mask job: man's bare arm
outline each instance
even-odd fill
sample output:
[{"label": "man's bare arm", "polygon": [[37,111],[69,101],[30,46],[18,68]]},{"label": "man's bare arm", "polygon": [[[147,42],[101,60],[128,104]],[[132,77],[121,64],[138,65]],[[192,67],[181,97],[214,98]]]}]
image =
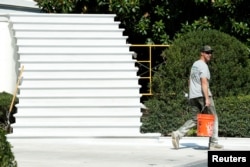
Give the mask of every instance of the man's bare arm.
[{"label": "man's bare arm", "polygon": [[210,106],[210,101],[209,97],[208,88],[209,87],[208,84],[209,86],[207,78],[201,78],[201,85],[203,94],[205,98],[205,106]]}]

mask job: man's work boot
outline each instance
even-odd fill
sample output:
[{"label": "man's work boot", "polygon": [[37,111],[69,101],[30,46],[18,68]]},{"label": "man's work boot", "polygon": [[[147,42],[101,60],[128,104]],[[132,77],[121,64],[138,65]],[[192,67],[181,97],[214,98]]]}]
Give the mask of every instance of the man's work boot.
[{"label": "man's work boot", "polygon": [[221,145],[217,143],[209,143],[209,150],[222,150],[224,148],[223,145]]},{"label": "man's work boot", "polygon": [[175,149],[179,149],[179,142],[180,138],[177,131],[173,131],[171,135],[172,137],[172,144]]}]

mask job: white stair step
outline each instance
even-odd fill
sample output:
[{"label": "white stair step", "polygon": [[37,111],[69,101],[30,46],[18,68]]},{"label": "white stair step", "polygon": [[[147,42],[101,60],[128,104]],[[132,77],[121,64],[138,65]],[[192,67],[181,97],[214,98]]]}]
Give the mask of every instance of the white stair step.
[{"label": "white stair step", "polygon": [[84,73],[84,71],[66,71],[66,69],[64,73],[63,71],[58,72],[52,71],[44,72],[26,71],[23,77],[29,77],[38,76],[42,78],[49,77],[47,78],[56,77],[63,78],[61,77],[69,78],[74,76],[89,77],[104,78],[106,77],[113,78],[119,77],[120,78],[121,76],[126,77],[133,77],[137,76],[135,74],[137,70],[135,68],[134,70],[128,71],[119,70],[105,71],[106,70],[100,71],[87,71],[87,69]]},{"label": "white stair step", "polygon": [[111,86],[106,88],[94,87],[78,87],[56,88],[52,88],[54,87],[48,88],[25,88],[21,86],[19,87],[20,91],[20,94],[27,95],[31,95],[35,94],[38,96],[43,96],[47,94],[51,94],[59,96],[63,96],[68,94],[71,95],[78,95],[83,94],[87,96],[94,95],[105,95],[109,94],[110,95],[114,95],[121,94],[125,96],[132,95],[138,95],[139,93],[139,86],[137,87],[127,87],[121,88],[123,87],[118,88],[116,87],[112,87],[112,85],[109,85]]},{"label": "white stair step", "polygon": [[122,87],[130,87],[136,85],[138,85],[138,78],[114,78],[96,78],[92,78],[92,80],[89,76],[88,79],[69,80],[63,79],[55,79],[51,80],[45,79],[34,79],[30,78],[30,80],[26,75],[25,80],[25,82],[22,82],[22,86],[25,87],[33,87],[34,85],[38,87],[49,87],[53,85],[57,86],[58,88],[61,87],[65,87],[65,85],[69,85],[73,87],[86,87],[90,85],[96,87],[101,84],[103,87],[107,87],[111,85],[119,85]]},{"label": "white stair step", "polygon": [[[135,67],[134,62],[135,64],[135,60],[131,60],[133,59],[126,61],[116,60],[108,61],[103,58],[102,59],[90,61],[82,60],[83,61],[77,60],[66,60],[68,59],[52,60],[47,59],[45,60],[31,60],[33,59],[27,60],[21,60],[20,58],[19,63],[20,61],[23,65],[24,63],[31,64],[52,64],[50,63],[57,64],[69,64],[71,65],[73,63],[77,64],[81,64],[100,65],[114,65],[119,64],[117,65],[124,64],[130,64],[134,66],[132,67]],[[116,68],[119,69],[129,70],[128,68]],[[91,71],[97,70],[101,71],[98,69],[89,69]],[[45,68],[40,70],[49,70]],[[67,68],[64,69],[67,70]],[[85,68],[86,70],[84,71],[88,70]],[[75,69],[76,72],[77,69]],[[62,68],[61,71],[63,70]],[[82,70],[80,69],[79,69],[78,70]],[[28,68],[27,70],[29,70]]]},{"label": "white stair step", "polygon": [[18,118],[18,124],[23,126],[26,125],[31,125],[31,124],[35,126],[40,125],[46,125],[46,126],[50,124],[56,125],[69,126],[76,126],[80,125],[82,126],[87,125],[89,126],[114,124],[117,125],[117,123],[121,123],[121,125],[125,125],[127,126],[130,122],[132,126],[132,123],[138,124],[140,121],[140,116],[129,117],[101,116],[95,116],[90,117],[84,116],[54,116],[56,117],[48,116],[43,116],[45,117],[39,116],[25,116],[27,117],[22,116],[23,117],[19,116],[15,117]]},{"label": "white stair step", "polygon": [[11,15],[10,19],[12,23],[20,23],[24,22],[35,23],[39,23],[43,22],[50,23],[72,23],[70,24],[79,23],[112,23],[114,22],[115,14],[110,14],[106,15],[102,14],[60,14],[47,14],[43,13],[35,14],[31,13],[33,14],[11,14]]},{"label": "white stair step", "polygon": [[73,31],[78,30],[91,30],[89,29],[96,30],[117,30],[119,27],[120,22],[102,23],[73,23],[75,24],[69,23],[58,23],[38,22],[34,23],[26,22],[21,22],[13,25],[12,27],[15,31],[22,30],[32,30],[30,31],[37,30],[44,30],[48,31],[53,30],[51,31],[58,30],[69,30]]},{"label": "white stair step", "polygon": [[31,80],[25,80],[22,85],[24,87],[32,87],[35,85],[38,87],[42,87],[42,86],[46,88],[50,87],[51,85],[55,85],[59,88],[60,87],[65,87],[65,85],[70,85],[73,87],[86,87],[90,85],[96,87],[100,85],[100,82],[103,87],[107,87],[111,85],[119,85],[122,87],[128,86],[128,87],[136,85],[138,85],[138,80],[137,78],[131,79],[124,79],[120,78],[116,79],[104,79],[106,78],[100,79],[94,79],[94,77],[91,81],[90,77],[88,80],[77,80],[79,81],[71,80]]},{"label": "white stair step", "polygon": [[19,138],[24,138],[28,137],[33,138],[70,138],[89,137],[130,137],[141,136],[139,129],[139,127],[129,128],[123,128],[119,127],[115,128],[76,128],[48,128],[22,128],[14,127],[13,132],[14,130],[13,134],[10,134],[9,137],[12,138],[18,137]]},{"label": "white stair step", "polygon": [[[53,111],[53,113],[48,113],[53,115],[54,114],[59,112],[56,112],[60,109],[62,109],[62,115],[64,111],[68,112],[75,111],[75,113],[83,113],[81,114],[86,115],[85,111],[93,111],[93,113],[89,113],[89,115],[93,115],[94,113],[98,113],[95,108],[99,108],[101,110],[109,109],[113,112],[114,108],[120,108],[115,110],[113,114],[115,115],[118,114],[122,114],[119,112],[123,111],[121,108],[126,108],[124,109],[131,108],[129,109],[134,108],[135,115],[139,113],[140,111],[140,107],[136,105],[127,104],[107,105],[97,105],[99,104],[93,105],[80,105],[80,104],[76,106],[70,105],[62,105],[58,106],[52,105],[48,106],[39,106],[30,104],[28,105],[18,104],[14,105],[19,108],[17,109],[24,110],[31,110],[35,111],[39,109],[41,109],[38,111],[50,110],[48,111]],[[82,112],[81,112],[77,110],[82,110]],[[49,112],[44,112],[44,114],[47,113]],[[126,113],[128,114],[123,114],[126,115],[131,113]],[[64,109],[68,109],[69,110],[64,110]],[[30,114],[32,114],[31,112]]]},{"label": "white stair step", "polygon": [[121,37],[99,38],[64,38],[62,37],[57,39],[55,38],[19,38],[17,41],[17,45],[54,45],[69,46],[80,45],[78,44],[84,45],[88,45],[91,43],[94,45],[104,45],[102,44],[111,45],[117,45],[126,44],[126,39],[125,37]]},{"label": "white stair step", "polygon": [[[85,77],[79,76],[65,77],[42,77],[38,76],[34,77],[29,77],[25,76],[27,77],[21,77],[25,79],[26,82],[26,80],[33,81],[37,81],[41,82],[46,81],[58,81],[58,84],[61,80],[63,83],[64,79],[66,81],[73,81],[77,82],[84,81],[99,81],[101,82],[103,79],[104,83],[106,80],[107,82],[111,80],[115,80],[116,81],[120,80],[124,82],[130,82],[132,80],[138,79],[138,77],[127,77],[125,78],[121,76],[116,78],[106,77],[108,76],[97,77],[99,78],[92,76]],[[116,85],[119,87],[119,86],[123,87],[127,87],[126,86]],[[109,86],[117,86],[114,84],[113,84]],[[68,86],[67,84],[64,85]],[[100,82],[99,84],[100,85],[101,83]],[[138,85],[137,83],[136,85]],[[92,84],[91,86],[93,86]]]},{"label": "white stair step", "polygon": [[[77,64],[84,63],[94,65],[108,65],[119,64],[117,65],[124,64],[130,64],[135,65],[133,64],[137,61],[130,59],[132,60],[126,61],[116,60],[108,61],[103,57],[102,59],[90,61],[82,60],[83,61],[77,60],[67,60],[69,59],[51,60],[48,59],[44,60],[21,60],[20,58],[19,62],[24,63],[32,64],[30,63],[37,64],[45,64],[43,63],[52,64],[50,63],[58,64],[62,64],[60,63],[66,64],[70,64],[74,63]],[[47,70],[46,68],[44,69],[40,69],[43,70]],[[91,71],[95,70],[99,70],[97,69],[94,69]],[[126,69],[128,70],[127,67]],[[77,69],[80,70],[82,69]]]},{"label": "white stair step", "polygon": [[57,107],[51,108],[44,106],[40,108],[34,108],[21,106],[21,104],[18,104],[18,110],[17,114],[14,115],[17,117],[21,117],[25,116],[26,117],[30,116],[31,117],[35,117],[39,116],[44,117],[48,116],[52,117],[56,117],[60,116],[64,117],[64,116],[68,117],[73,116],[77,116],[82,117],[80,116],[91,117],[96,117],[100,116],[109,117],[113,116],[130,117],[139,116],[142,114],[139,109],[138,111],[138,106],[125,106],[125,105],[118,107],[111,106],[105,107],[104,106],[98,107],[75,107],[77,106],[71,107]]},{"label": "white stair step", "polygon": [[[95,108],[99,107],[100,108],[106,108],[119,107],[123,106],[128,107],[133,107],[137,105],[133,104],[128,104],[124,103],[123,105],[119,104],[103,104],[101,105],[97,103],[93,104],[79,104],[75,105],[69,104],[63,104],[63,103],[59,105],[55,104],[49,104],[45,106],[45,105],[30,104],[24,105],[26,104],[17,104],[16,107],[23,108],[44,108],[42,107],[47,108],[62,108],[60,107],[65,108],[93,108],[91,107]],[[71,111],[69,110],[68,110],[69,112]]]},{"label": "white stair step", "polygon": [[59,63],[54,62],[48,63],[50,62],[44,63],[40,62],[42,63],[37,62],[33,63],[25,62],[21,62],[22,65],[26,67],[24,68],[31,69],[43,69],[54,70],[58,69],[75,70],[88,70],[86,69],[93,70],[102,70],[100,69],[107,70],[111,70],[111,69],[115,70],[120,69],[126,69],[124,68],[131,69],[136,69],[135,65],[133,63],[125,62],[117,62],[111,63],[113,62],[108,63],[104,62],[100,63],[98,62],[94,63],[82,62],[75,63],[77,62],[64,62],[66,63],[58,62]]},{"label": "white stair step", "polygon": [[92,120],[87,118],[83,119],[84,118],[77,118],[79,119],[73,118],[27,118],[23,118],[17,117],[18,119],[18,125],[13,124],[13,127],[29,127],[29,126],[34,128],[37,127],[45,127],[43,128],[49,127],[64,128],[70,128],[77,127],[75,128],[81,127],[85,128],[98,127],[130,127],[139,126],[141,125],[140,120],[139,118],[132,118],[125,120],[126,119],[121,119],[113,120],[115,119],[106,118],[106,121],[104,118],[100,119],[97,118]]},{"label": "white stair step", "polygon": [[[20,43],[16,45],[20,48],[26,49],[31,48],[35,49],[39,47],[40,48],[44,49],[59,48],[73,49],[77,49],[80,47],[84,48],[82,49],[86,49],[90,48],[92,49],[101,48],[99,49],[108,48],[108,49],[115,48],[125,48],[129,50],[130,44],[120,44],[116,43],[112,45],[109,43],[100,43],[99,46],[95,40],[91,41],[89,40],[87,44],[85,43],[80,43],[76,41],[73,41],[76,43],[70,42],[72,43],[67,43],[67,41],[60,40],[62,41],[58,43],[57,42],[49,43],[35,43],[35,42],[31,44],[32,43],[28,44],[24,43],[25,44]],[[92,42],[94,43],[91,43]]]},{"label": "white stair step", "polygon": [[99,106],[100,105],[105,105],[120,104],[124,103],[125,104],[135,104],[133,105],[140,103],[139,98],[21,98],[20,100],[19,98],[19,103],[24,104],[22,105],[27,105],[31,103],[33,104],[31,105],[39,105],[37,106],[44,105],[58,105],[58,106],[63,103],[63,104],[78,105],[78,104],[85,105],[95,105],[97,102]]},{"label": "white stair step", "polygon": [[[34,60],[47,60],[49,59],[54,60],[58,60],[60,61],[61,59],[66,60],[76,61],[74,60],[83,61],[99,61],[105,59],[105,61],[128,61],[132,60],[132,52],[127,52],[125,53],[102,53],[96,54],[92,53],[88,53],[64,54],[56,54],[58,53],[52,54],[43,54],[39,53],[35,54],[21,54],[20,57],[20,61]],[[27,69],[26,67],[25,69]]]},{"label": "white stair step", "polygon": [[104,37],[108,38],[113,37],[119,37],[123,36],[124,29],[120,29],[116,30],[91,30],[73,31],[65,31],[67,30],[61,31],[34,31],[26,30],[28,31],[22,30],[15,31],[15,37],[17,38],[28,37],[49,38],[55,37],[56,38],[62,37],[67,38],[67,37],[74,38],[90,38]]},{"label": "white stair step", "polygon": [[129,45],[112,45],[114,46],[106,45],[100,45],[96,46],[92,45],[87,46],[82,45],[72,46],[29,46],[25,45],[23,46],[19,46],[18,52],[21,53],[56,53],[60,52],[67,53],[78,53],[82,51],[87,52],[92,52],[90,51],[97,53],[104,52],[116,52],[120,51],[121,52],[125,52],[129,50]]},{"label": "white stair step", "polygon": [[45,98],[50,99],[61,99],[59,98],[63,99],[67,98],[72,99],[131,99],[129,98],[135,99],[141,97],[141,95],[133,95],[129,96],[119,95],[93,95],[89,96],[83,95],[70,95],[68,94],[64,96],[60,96],[49,94],[42,96],[38,96],[34,94],[32,95],[25,96],[23,95],[17,95],[15,96],[21,99],[47,99]]}]

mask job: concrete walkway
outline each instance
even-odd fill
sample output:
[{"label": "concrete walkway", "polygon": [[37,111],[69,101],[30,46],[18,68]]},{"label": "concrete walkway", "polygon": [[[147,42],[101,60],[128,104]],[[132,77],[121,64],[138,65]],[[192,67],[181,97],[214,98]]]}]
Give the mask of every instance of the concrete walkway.
[{"label": "concrete walkway", "polygon": [[[171,140],[170,136],[158,139],[95,139],[91,138],[87,139],[10,139],[7,140],[15,147],[12,148],[19,167],[114,167],[190,167],[203,167],[207,166],[207,152],[208,137],[186,137],[181,140],[180,145],[180,149],[176,150],[172,148]],[[250,150],[250,138],[220,138],[220,143],[224,145],[225,150]]]}]

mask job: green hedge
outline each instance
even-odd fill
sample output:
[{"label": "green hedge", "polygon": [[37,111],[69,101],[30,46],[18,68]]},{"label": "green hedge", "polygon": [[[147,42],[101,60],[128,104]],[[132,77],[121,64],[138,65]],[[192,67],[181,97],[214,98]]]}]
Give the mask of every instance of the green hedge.
[{"label": "green hedge", "polygon": [[[188,110],[187,100],[184,96],[184,92],[188,92],[188,82],[190,69],[194,61],[199,60],[199,50],[201,46],[206,44],[211,45],[214,50],[213,56],[209,66],[211,73],[211,83],[210,85],[214,98],[220,100],[217,102],[217,112],[222,114],[220,130],[220,134],[224,136],[249,136],[248,132],[243,130],[241,134],[235,133],[238,131],[238,127],[232,126],[231,117],[227,116],[226,113],[220,113],[221,105],[229,106],[233,104],[223,99],[227,97],[232,97],[242,95],[242,98],[250,93],[250,69],[249,58],[250,54],[249,49],[235,38],[216,30],[207,30],[203,31],[196,31],[185,34],[175,39],[172,45],[162,53],[165,63],[159,66],[156,73],[154,73],[152,80],[152,88],[153,96],[143,103],[149,108],[148,114],[143,115],[141,131],[144,132],[159,132],[163,135],[167,135],[172,131],[177,129],[181,125],[190,117]],[[231,107],[230,114],[235,119],[244,122],[244,120],[238,112],[236,108]],[[238,104],[243,106],[242,101],[238,101]],[[241,126],[246,130],[250,128]],[[226,129],[230,126],[230,130],[222,130]],[[250,113],[247,109],[245,114]]]},{"label": "green hedge", "polygon": [[249,95],[247,96],[236,96],[221,98],[216,99],[216,101],[215,101],[219,119],[219,134],[220,136],[231,137],[250,137],[250,97]]},{"label": "green hedge", "polygon": [[7,140],[5,134],[6,134],[5,131],[0,128],[0,167],[17,167],[17,161],[16,163],[15,158],[11,150],[11,146],[9,142]]},{"label": "green hedge", "polygon": [[[249,95],[245,96],[235,96],[219,98],[214,98],[217,112],[219,119],[219,136],[228,137],[250,137],[250,96]],[[143,124],[142,129],[143,132],[159,132],[166,137],[172,130],[176,130],[176,128],[182,125],[190,116],[188,112],[188,103],[185,108],[181,107],[177,104],[172,104],[176,107],[171,107],[171,109],[176,109],[169,113],[169,109],[164,101],[159,101],[156,99],[147,101],[147,105],[154,108],[154,113],[148,112],[150,113],[144,113],[142,120]],[[191,136],[196,136],[196,128],[194,128],[186,135]]]},{"label": "green hedge", "polygon": [[142,122],[141,131],[146,133],[149,132],[153,133],[156,132],[160,132],[163,136],[167,135],[173,130],[174,130],[181,125],[189,118],[191,118],[191,117],[188,111],[188,106],[187,101],[184,97],[183,94],[175,94],[177,95],[172,95],[172,98],[176,100],[172,100],[166,101],[162,99],[153,98],[147,101],[145,104],[149,109],[147,112],[143,114],[142,118]]},{"label": "green hedge", "polygon": [[[0,124],[4,124],[7,120],[7,114],[9,111],[9,110],[13,96],[13,95],[6,92],[0,92]],[[15,107],[15,104],[19,103],[18,102],[18,98],[16,98],[14,102],[14,104],[11,112],[10,119],[10,124],[15,123],[15,117],[13,115],[17,112],[17,108]]]}]

